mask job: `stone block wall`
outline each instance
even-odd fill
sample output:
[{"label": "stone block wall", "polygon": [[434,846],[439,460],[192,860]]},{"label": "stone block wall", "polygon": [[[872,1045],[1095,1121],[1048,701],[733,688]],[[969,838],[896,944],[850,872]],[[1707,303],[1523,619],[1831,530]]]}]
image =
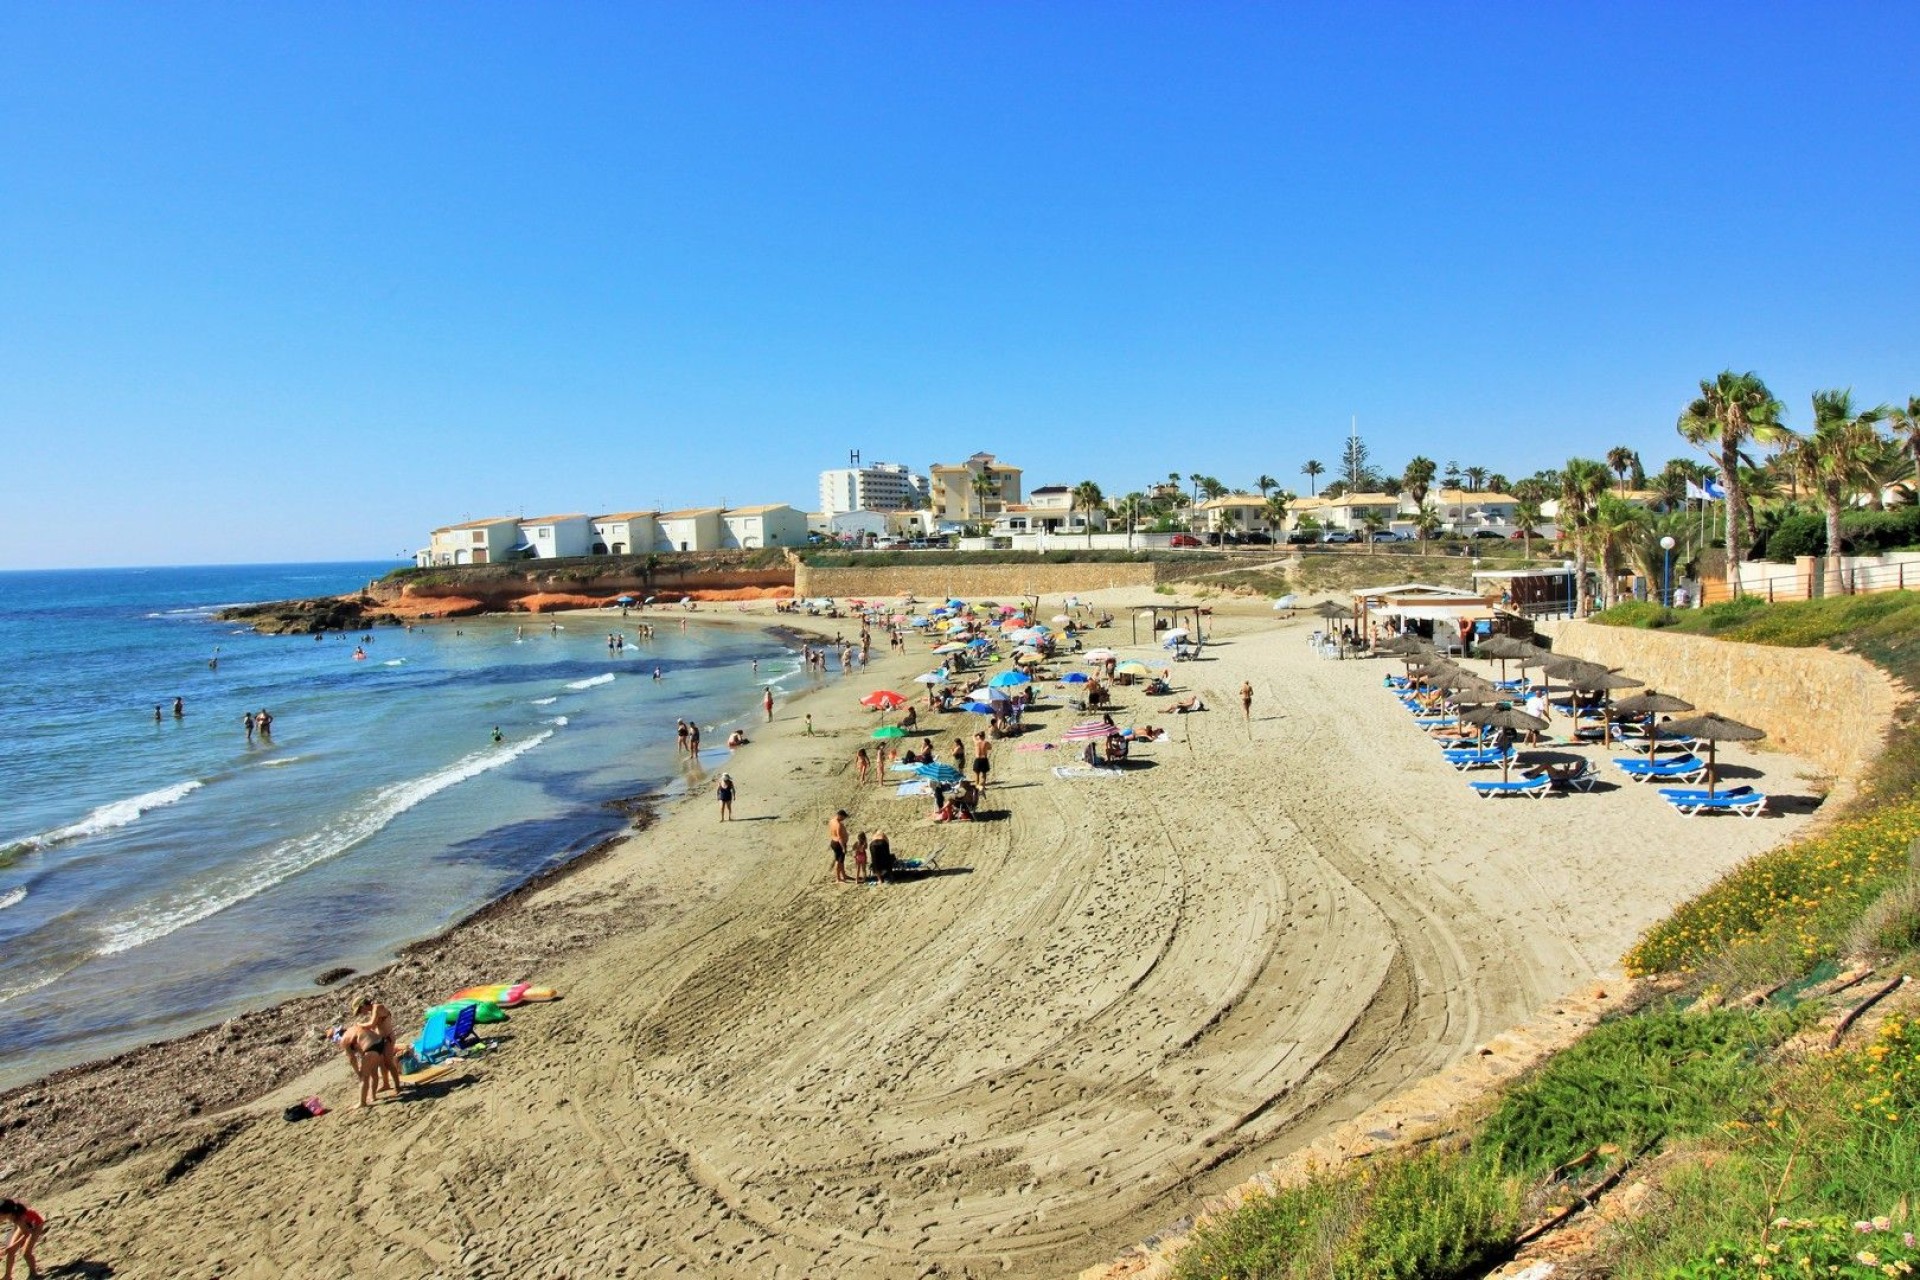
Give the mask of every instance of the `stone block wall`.
[{"label": "stone block wall", "polygon": [[1765,730],[1771,745],[1805,758],[1835,779],[1834,798],[1847,799],[1866,766],[1879,754],[1903,692],[1887,674],[1863,659],[1828,649],[1763,646],[1661,631],[1566,621],[1540,624],[1539,630],[1552,637],[1554,651],[1602,663],[1711,711]]},{"label": "stone block wall", "polygon": [[1053,596],[1118,587],[1136,587],[1149,594],[1157,581],[1157,564],[1149,562],[1117,562],[1113,563],[1056,563],[828,568],[800,565],[795,572],[795,595],[802,598],[890,597],[911,594],[923,600],[952,597],[967,599],[1015,599],[1022,595]]}]

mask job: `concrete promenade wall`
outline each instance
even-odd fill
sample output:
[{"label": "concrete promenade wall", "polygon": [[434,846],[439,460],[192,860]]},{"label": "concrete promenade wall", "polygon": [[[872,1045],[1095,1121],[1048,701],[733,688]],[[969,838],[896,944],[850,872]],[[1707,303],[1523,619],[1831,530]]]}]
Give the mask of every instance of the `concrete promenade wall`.
[{"label": "concrete promenade wall", "polygon": [[1711,711],[1765,730],[1770,744],[1808,760],[1835,779],[1834,799],[1848,799],[1864,768],[1879,754],[1903,692],[1887,674],[1862,658],[1828,649],[1764,646],[1661,631],[1566,621],[1539,625],[1552,638],[1554,651],[1617,667],[1655,689],[1682,697],[1704,711]]},{"label": "concrete promenade wall", "polygon": [[800,565],[795,571],[795,595],[801,597],[885,597],[911,594],[922,599],[956,597],[972,600],[984,598],[1016,598],[1022,594],[1056,595],[1120,587],[1137,587],[1149,593],[1158,580],[1156,563],[1139,561],[1106,563],[1055,563],[827,568]]}]

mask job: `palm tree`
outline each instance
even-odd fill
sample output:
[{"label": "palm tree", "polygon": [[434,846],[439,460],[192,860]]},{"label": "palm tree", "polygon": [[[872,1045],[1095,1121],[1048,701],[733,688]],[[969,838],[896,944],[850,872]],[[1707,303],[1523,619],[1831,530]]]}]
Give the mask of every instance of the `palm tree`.
[{"label": "palm tree", "polygon": [[1794,442],[1786,456],[1795,479],[1820,497],[1825,512],[1827,545],[1827,581],[1841,586],[1842,561],[1841,518],[1843,509],[1863,484],[1867,463],[1876,444],[1880,442],[1876,424],[1888,414],[1888,405],[1857,411],[1850,390],[1826,390],[1813,393],[1814,431]]},{"label": "palm tree", "polygon": [[1422,503],[1418,509],[1414,519],[1416,532],[1422,544],[1420,553],[1424,558],[1428,553],[1429,545],[1439,532],[1443,523],[1440,513],[1433,503]]},{"label": "palm tree", "polygon": [[1417,508],[1424,503],[1437,471],[1436,464],[1425,456],[1414,456],[1405,466],[1401,479],[1403,489],[1411,498]]},{"label": "palm tree", "polygon": [[1227,487],[1215,477],[1203,475],[1199,477],[1200,492],[1210,501],[1225,496],[1228,492]]},{"label": "palm tree", "polygon": [[1871,510],[1885,510],[1887,490],[1903,490],[1901,501],[1911,501],[1914,493],[1915,472],[1913,459],[1899,441],[1877,436],[1875,444],[1863,459],[1862,478],[1864,492]]},{"label": "palm tree", "polygon": [[1294,500],[1294,495],[1281,490],[1266,498],[1263,513],[1273,532],[1277,534],[1283,530],[1288,513],[1289,504]]},{"label": "palm tree", "polygon": [[1490,474],[1486,478],[1486,485],[1491,492],[1511,496],[1509,479],[1503,474],[1495,472]]},{"label": "palm tree", "polygon": [[1603,463],[1591,459],[1571,458],[1561,470],[1558,524],[1563,537],[1569,541],[1574,552],[1577,600],[1576,616],[1585,616],[1591,609],[1592,602],[1588,574],[1591,543],[1589,532],[1594,506],[1600,494],[1608,488],[1609,474]]},{"label": "palm tree", "polygon": [[1467,482],[1469,492],[1478,492],[1485,484],[1489,471],[1484,467],[1470,466],[1464,469],[1463,474]]},{"label": "palm tree", "polygon": [[1269,475],[1263,474],[1258,477],[1254,483],[1256,489],[1264,500],[1271,490],[1278,488],[1279,482]]},{"label": "palm tree", "polygon": [[1103,507],[1105,499],[1097,483],[1090,480],[1084,480],[1072,489],[1071,500],[1072,508],[1085,512],[1087,545],[1090,549],[1093,530],[1091,520],[1092,514]]},{"label": "palm tree", "polygon": [[1309,478],[1310,484],[1310,496],[1315,496],[1317,478],[1325,473],[1325,466],[1320,461],[1309,459],[1301,468],[1301,472]]},{"label": "palm tree", "polygon": [[1514,509],[1514,519],[1522,534],[1523,548],[1523,558],[1531,559],[1531,540],[1535,533],[1536,527],[1543,519],[1542,503],[1537,499],[1517,497]]},{"label": "palm tree", "polygon": [[1607,468],[1617,477],[1617,488],[1625,489],[1627,475],[1632,468],[1636,457],[1635,452],[1629,447],[1622,445],[1609,449],[1605,460]]},{"label": "palm tree", "polygon": [[1909,397],[1904,410],[1896,407],[1889,413],[1887,424],[1895,440],[1903,445],[1911,456],[1916,474],[1920,474],[1920,396]]},{"label": "palm tree", "polygon": [[999,483],[992,473],[984,471],[975,474],[971,483],[971,489],[978,502],[980,523],[986,523],[986,502],[991,497],[997,496],[999,492]]},{"label": "palm tree", "polygon": [[1377,542],[1373,539],[1374,534],[1386,528],[1389,522],[1387,516],[1377,508],[1365,508],[1360,517],[1363,526],[1368,532],[1369,555],[1377,553]]},{"label": "palm tree", "polygon": [[1785,430],[1781,423],[1783,407],[1755,372],[1736,373],[1730,369],[1700,383],[1700,396],[1688,404],[1678,419],[1677,428],[1682,437],[1707,451],[1719,468],[1726,497],[1726,549],[1729,586],[1736,595],[1743,594],[1741,575],[1743,502],[1739,469],[1741,446],[1749,440],[1765,445],[1780,440]]},{"label": "palm tree", "polygon": [[1618,583],[1624,570],[1633,560],[1633,555],[1648,526],[1650,513],[1603,488],[1597,495],[1586,528],[1586,539],[1600,563],[1604,604],[1611,605],[1619,600]]}]

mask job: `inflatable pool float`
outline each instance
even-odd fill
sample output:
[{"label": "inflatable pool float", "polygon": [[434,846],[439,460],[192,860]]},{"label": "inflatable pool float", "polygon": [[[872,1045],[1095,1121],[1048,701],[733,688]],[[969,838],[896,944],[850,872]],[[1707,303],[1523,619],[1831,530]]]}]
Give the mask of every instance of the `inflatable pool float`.
[{"label": "inflatable pool float", "polygon": [[505,1007],[510,1007],[520,1002],[529,985],[525,983],[493,984],[465,988],[454,993],[452,1001],[480,1001],[489,1002]]},{"label": "inflatable pool float", "polygon": [[458,1016],[461,1010],[470,1005],[475,1009],[474,1023],[479,1024],[504,1022],[508,1017],[499,1004],[492,1001],[465,999],[457,999],[427,1011],[428,1018],[439,1012],[450,1025]]}]

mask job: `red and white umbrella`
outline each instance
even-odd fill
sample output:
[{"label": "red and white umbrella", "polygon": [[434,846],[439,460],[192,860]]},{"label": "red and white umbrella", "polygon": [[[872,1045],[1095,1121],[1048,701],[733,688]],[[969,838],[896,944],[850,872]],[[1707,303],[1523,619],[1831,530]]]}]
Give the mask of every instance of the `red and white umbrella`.
[{"label": "red and white umbrella", "polygon": [[861,704],[869,708],[883,710],[894,710],[906,705],[909,700],[904,696],[891,690],[882,689],[871,692],[860,700]]},{"label": "red and white umbrella", "polygon": [[1064,741],[1081,741],[1091,739],[1103,739],[1117,730],[1102,721],[1089,721],[1070,727],[1062,736]]}]

